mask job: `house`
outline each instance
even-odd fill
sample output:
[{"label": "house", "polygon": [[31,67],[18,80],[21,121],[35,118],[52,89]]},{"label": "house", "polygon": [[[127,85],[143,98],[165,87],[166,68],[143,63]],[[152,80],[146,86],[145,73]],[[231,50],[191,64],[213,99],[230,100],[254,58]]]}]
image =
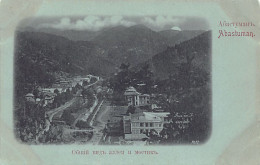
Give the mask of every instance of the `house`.
[{"label": "house", "polygon": [[75,80],[71,83],[72,87],[75,87],[78,83],[81,87],[83,85],[83,81],[78,80],[80,81]]},{"label": "house", "polygon": [[40,98],[36,98],[35,101],[36,104],[38,104],[42,101],[41,100]]},{"label": "house", "polygon": [[29,93],[25,95],[25,100],[28,102],[35,102],[35,96],[31,93]]},{"label": "house", "polygon": [[81,78],[82,83],[83,81],[87,81],[89,83],[90,82],[90,78],[86,77],[88,78]]},{"label": "house", "polygon": [[78,84],[81,86],[83,86],[83,82],[85,82],[85,80],[88,84],[90,82],[90,78],[88,77],[84,78],[80,77],[75,77],[71,82],[71,86],[74,87]]},{"label": "house", "polygon": [[148,105],[150,100],[150,95],[146,94],[142,94],[138,92],[137,92],[135,88],[131,86],[132,87],[127,88],[125,92],[124,93],[125,100],[127,101],[128,105],[139,106],[141,106]]},{"label": "house", "polygon": [[62,85],[66,85],[70,84],[70,82],[66,80],[61,80],[59,83]]},{"label": "house", "polygon": [[52,83],[52,88],[61,88],[61,85],[58,83],[54,83],[53,85]]},{"label": "house", "polygon": [[64,80],[63,80],[59,82],[61,88],[68,88],[73,87],[70,81]]},{"label": "house", "polygon": [[[58,88],[44,88],[42,89],[42,93],[56,93],[54,91],[57,89],[59,93],[61,93],[66,92],[67,88],[64,87],[60,88],[62,87]],[[72,89],[70,88],[69,88],[70,90]]]},{"label": "house", "polygon": [[168,123],[169,123],[168,116],[171,113],[165,112],[156,113],[154,112],[140,112],[142,113],[130,114],[130,116],[124,116],[123,119],[123,124],[125,140],[142,140],[143,138],[147,138],[146,134],[150,132],[150,130],[154,130],[158,133],[160,133],[163,128],[163,124]]},{"label": "house", "polygon": [[155,110],[159,110],[163,108],[156,103],[152,103],[151,105],[151,109],[155,111]]},{"label": "house", "polygon": [[55,93],[49,93],[51,92],[47,93],[44,93],[44,106],[49,105],[47,104],[52,104],[54,101],[54,99],[56,95]]}]

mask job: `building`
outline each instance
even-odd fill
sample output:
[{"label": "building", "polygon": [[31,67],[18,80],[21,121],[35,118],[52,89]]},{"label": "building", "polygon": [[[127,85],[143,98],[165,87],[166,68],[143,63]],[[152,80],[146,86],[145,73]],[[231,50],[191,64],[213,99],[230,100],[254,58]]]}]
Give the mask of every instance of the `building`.
[{"label": "building", "polygon": [[123,123],[125,140],[142,140],[143,138],[147,138],[146,134],[149,133],[152,129],[160,133],[163,128],[163,124],[168,123],[169,123],[169,120],[168,115],[171,113],[165,112],[156,113],[154,112],[141,112],[143,113],[131,114],[129,115],[131,116],[124,116],[123,119]]},{"label": "building", "polygon": [[31,93],[29,93],[25,95],[25,100],[29,102],[35,102],[35,96]]},{"label": "building", "polygon": [[65,85],[66,86],[70,84],[70,82],[66,80],[62,80],[58,83],[62,86]]},{"label": "building", "polygon": [[82,83],[83,81],[87,81],[89,83],[90,82],[90,78],[86,77],[88,78],[81,78]]},{"label": "building", "polygon": [[58,83],[54,83],[53,85],[52,83],[52,88],[62,88],[60,84]]},{"label": "building", "polygon": [[71,83],[72,87],[75,87],[78,83],[81,87],[83,85],[83,81],[79,80],[75,80]]},{"label": "building", "polygon": [[44,93],[44,106],[49,105],[47,104],[52,104],[54,101],[54,99],[56,95],[55,93],[48,92],[50,93]]},{"label": "building", "polygon": [[159,110],[163,108],[156,103],[152,103],[151,105],[151,109],[155,111],[155,110]]},{"label": "building", "polygon": [[129,89],[128,87],[124,93],[125,100],[127,101],[128,105],[139,106],[141,106],[148,105],[150,101],[150,95],[146,94],[142,94],[136,91],[137,90],[133,87],[129,87]]},{"label": "building", "polygon": [[55,93],[53,92],[57,89],[59,92],[60,93],[64,92],[65,90],[65,88],[43,88],[42,91],[44,93]]},{"label": "building", "polygon": [[40,98],[36,98],[35,101],[36,104],[38,104],[42,101],[41,100]]},{"label": "building", "polygon": [[81,86],[83,86],[83,82],[86,81],[88,84],[90,82],[90,78],[86,77],[86,78],[79,77],[75,77],[71,82],[71,86],[74,87],[78,84]]}]

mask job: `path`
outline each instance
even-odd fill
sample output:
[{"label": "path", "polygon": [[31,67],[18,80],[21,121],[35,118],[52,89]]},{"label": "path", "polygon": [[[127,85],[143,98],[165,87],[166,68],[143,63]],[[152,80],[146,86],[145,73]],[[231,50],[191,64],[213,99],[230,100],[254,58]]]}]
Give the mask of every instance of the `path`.
[{"label": "path", "polygon": [[[38,138],[46,132],[49,131],[51,124],[53,116],[58,113],[62,111],[63,111],[69,107],[74,103],[75,103],[76,100],[79,99],[80,93],[81,95],[82,90],[80,90],[76,93],[76,97],[75,97],[69,101],[67,102],[63,105],[57,108],[51,110],[45,113],[48,115],[48,119],[46,119],[46,125],[45,129],[44,129],[38,133],[37,138],[36,136],[36,141],[38,141]],[[93,85],[97,83],[99,80],[97,76],[92,76],[91,74],[91,77],[94,77],[98,80],[93,83],[86,86],[85,88],[88,88]]]},{"label": "path", "polygon": [[93,135],[90,141],[88,142],[94,145],[100,144],[99,143],[100,141],[103,136],[103,131],[105,127],[106,123],[106,121],[102,120],[103,115],[107,114],[108,111],[111,110],[110,106],[102,106],[102,103],[99,107],[98,111],[100,111],[100,113],[97,112],[97,116],[95,118],[95,123],[98,125],[92,126],[94,128]]}]

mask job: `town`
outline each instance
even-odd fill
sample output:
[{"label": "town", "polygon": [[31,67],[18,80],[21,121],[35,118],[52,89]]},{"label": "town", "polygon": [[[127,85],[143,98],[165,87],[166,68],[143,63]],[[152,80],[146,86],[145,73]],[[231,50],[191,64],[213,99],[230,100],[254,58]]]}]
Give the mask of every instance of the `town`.
[{"label": "town", "polygon": [[[120,85],[125,87],[121,93],[117,88],[113,88],[109,81],[97,76],[91,75],[86,76],[64,77],[59,77],[51,87],[46,88],[38,86],[33,87],[32,91],[24,96],[24,103],[19,115],[22,119],[20,122],[23,130],[19,130],[21,140],[25,142],[36,143],[58,143],[65,144],[69,143],[86,144],[119,145],[145,145],[162,144],[168,140],[174,140],[174,143],[181,143],[183,139],[182,134],[189,129],[191,123],[194,119],[194,114],[191,112],[175,112],[172,114],[164,109],[162,99],[167,97],[165,94],[156,92],[150,93],[156,89],[156,85],[147,90],[149,94],[139,92],[135,87],[122,84]],[[144,83],[136,83],[137,88],[143,91],[148,86]],[[123,68],[120,73],[124,72]]]},{"label": "town", "polygon": [[[145,24],[138,24],[131,26],[113,26],[95,31],[85,31],[81,33],[77,31],[63,31],[51,29],[41,29],[34,27],[29,27],[25,24],[17,29],[15,58],[14,97],[14,133],[19,142],[27,144],[81,144],[104,145],[171,145],[186,144],[195,145],[205,143],[209,137],[211,132],[211,31],[199,30],[184,31],[171,29],[155,29]],[[79,40],[79,34],[85,35]]]}]

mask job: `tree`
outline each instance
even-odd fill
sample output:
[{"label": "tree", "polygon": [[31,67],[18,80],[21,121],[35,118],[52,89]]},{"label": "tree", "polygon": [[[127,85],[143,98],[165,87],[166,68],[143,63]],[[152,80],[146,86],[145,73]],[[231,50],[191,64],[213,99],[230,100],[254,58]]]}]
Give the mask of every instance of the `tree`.
[{"label": "tree", "polygon": [[71,125],[74,121],[75,120],[73,116],[71,115],[70,111],[66,110],[65,110],[62,115],[61,117],[64,121],[65,119],[65,122],[69,125]]},{"label": "tree", "polygon": [[131,106],[128,106],[128,109],[126,113],[128,116],[130,113],[133,114],[135,113],[136,107],[133,106],[133,105],[129,105]]},{"label": "tree", "polygon": [[185,59],[186,57],[186,62],[182,63],[181,64],[179,67],[179,83],[184,89],[186,88],[190,88],[191,84],[191,78],[192,72],[191,72],[193,68],[192,63],[192,62],[197,54],[196,50],[195,52],[186,52]]},{"label": "tree", "polygon": [[161,138],[159,134],[155,129],[151,129],[149,133],[148,131],[146,134],[148,138],[149,137],[147,140],[149,144],[158,144],[160,142]]},{"label": "tree", "polygon": [[89,85],[88,81],[83,81],[83,86],[85,86]]},{"label": "tree", "polygon": [[45,111],[42,106],[34,104],[25,104],[23,108],[23,114],[16,114],[17,120],[18,118],[17,127],[19,128],[19,132],[18,133],[20,138],[23,142],[32,143],[36,143],[37,141],[37,137],[39,132],[43,129],[44,125],[45,117]]},{"label": "tree", "polygon": [[76,123],[76,127],[81,128],[91,128],[89,124],[88,123],[88,122],[80,120]]},{"label": "tree", "polygon": [[33,90],[33,94],[36,98],[39,97],[39,90],[37,88]]},{"label": "tree", "polygon": [[77,91],[75,87],[72,87],[72,92],[71,90],[72,94],[76,94]]},{"label": "tree", "polygon": [[69,88],[67,88],[65,94],[65,100],[67,101],[71,99],[72,97],[72,96],[71,92]]},{"label": "tree", "polygon": [[54,93],[58,95],[59,94],[59,90],[57,88],[56,90],[55,88]]},{"label": "tree", "polygon": [[175,128],[174,128],[172,123],[168,123],[163,125],[163,129],[160,133],[160,135],[161,139],[160,144],[165,144],[172,143],[170,144],[175,143],[179,143],[181,139],[180,136],[179,130],[178,130]]},{"label": "tree", "polygon": [[62,98],[60,94],[58,94],[58,95],[54,97],[53,106],[54,104],[56,108],[60,106],[62,103]]},{"label": "tree", "polygon": [[81,89],[82,88],[81,84],[80,86],[78,82],[75,87],[77,90]]},{"label": "tree", "polygon": [[110,83],[112,88],[113,88],[114,92],[121,93],[129,86],[130,86],[132,77],[132,72],[129,70],[130,64],[128,64],[122,63],[119,68],[120,68],[120,70],[114,78],[110,79]]},{"label": "tree", "polygon": [[143,84],[139,87],[139,91],[142,93],[146,93],[149,94],[153,91],[151,91],[153,84],[154,86],[153,74],[151,70],[150,71],[150,67],[149,64],[145,64],[140,70],[134,73],[135,82],[134,80],[132,86],[137,86],[139,84]]}]

